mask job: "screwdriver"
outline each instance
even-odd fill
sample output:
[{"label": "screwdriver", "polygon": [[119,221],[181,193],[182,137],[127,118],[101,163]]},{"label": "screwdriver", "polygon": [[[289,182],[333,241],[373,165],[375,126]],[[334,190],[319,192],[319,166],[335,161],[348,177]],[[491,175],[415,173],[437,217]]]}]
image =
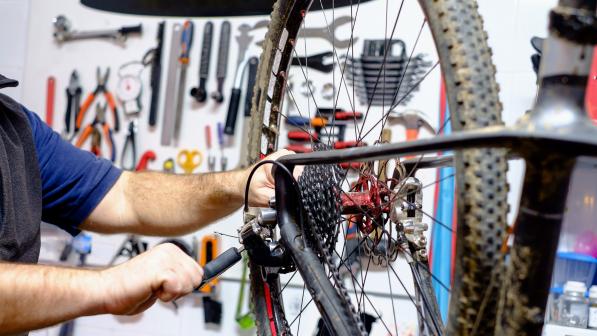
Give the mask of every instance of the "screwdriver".
[{"label": "screwdriver", "polygon": [[224,144],[225,146],[224,129],[222,123],[218,122],[217,124],[218,138],[219,148],[220,146],[221,157],[220,161],[221,165],[221,171],[225,171],[226,170],[227,162],[227,157],[224,156]]},{"label": "screwdriver", "polygon": [[214,259],[207,263],[203,268],[204,273],[203,278],[200,284],[196,289],[199,289],[208,283],[214,278],[220,275],[238,262],[242,259],[241,253],[244,251],[244,247],[241,246],[240,248],[233,247],[227,250]]}]

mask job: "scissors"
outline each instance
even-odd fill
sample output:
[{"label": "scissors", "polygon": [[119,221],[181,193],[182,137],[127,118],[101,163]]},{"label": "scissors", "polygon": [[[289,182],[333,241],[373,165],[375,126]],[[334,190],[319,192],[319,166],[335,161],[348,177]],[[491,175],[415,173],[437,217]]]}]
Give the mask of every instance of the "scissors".
[{"label": "scissors", "polygon": [[184,170],[186,174],[192,174],[195,169],[201,165],[202,161],[202,156],[200,152],[196,150],[181,150],[177,157],[177,162],[180,167]]}]

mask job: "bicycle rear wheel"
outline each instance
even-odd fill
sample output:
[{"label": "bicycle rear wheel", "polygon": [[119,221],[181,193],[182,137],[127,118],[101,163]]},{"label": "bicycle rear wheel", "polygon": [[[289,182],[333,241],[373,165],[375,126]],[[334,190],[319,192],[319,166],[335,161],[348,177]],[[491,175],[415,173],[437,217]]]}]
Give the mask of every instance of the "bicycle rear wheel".
[{"label": "bicycle rear wheel", "polygon": [[[468,335],[473,333],[485,335],[493,333],[496,317],[495,289],[501,283],[500,248],[503,243],[506,223],[507,203],[506,161],[503,150],[478,149],[456,152],[454,156],[458,211],[457,243],[454,282],[451,288],[447,334]],[[454,132],[463,130],[502,124],[500,104],[491,53],[475,1],[447,0],[419,0],[422,11],[421,26],[405,67],[414,64],[413,55],[422,31],[429,30],[435,43],[437,61],[414,83],[389,98],[386,105],[382,104],[382,117],[369,131],[355,123],[355,141],[360,142],[373,131],[377,130],[380,139],[390,111],[402,102],[423,83],[428,74],[440,64],[451,116],[440,128],[440,132],[449,123]],[[289,65],[292,57],[297,57],[297,37],[301,30],[310,28],[305,22],[310,6],[322,6],[321,2],[294,0],[278,0],[274,6],[268,31],[264,43],[254,95],[248,149],[252,161],[277,149],[281,141],[280,137],[283,120],[288,120],[282,109],[285,96],[303,116],[312,116],[311,111],[302,113],[292,88],[288,87]],[[334,270],[323,262],[326,257],[318,250],[316,241],[308,248],[290,252],[312,298],[332,334],[363,334],[362,318],[367,294],[357,298],[357,307],[352,304],[346,289],[334,276]],[[284,312],[283,293],[288,284],[281,285],[279,274],[251,262],[251,291],[259,335],[289,334],[295,319],[289,323]],[[356,3],[348,9],[343,9],[344,14],[349,13],[351,20],[349,47],[345,53],[333,48],[333,63],[340,64],[344,58],[354,57],[355,27],[371,17],[359,17],[360,4]],[[332,103],[337,108],[339,94],[345,94],[354,111],[356,84],[347,85],[345,62],[332,76],[338,88]],[[386,28],[380,35],[386,41],[395,38],[396,23],[405,15],[402,1],[394,12],[388,13],[389,2],[381,3],[386,9]],[[309,72],[302,63],[298,74],[305,77],[307,101],[316,107],[321,99],[316,98],[309,84]],[[385,73],[392,70],[384,65],[377,75],[375,86],[385,90]],[[421,286],[425,279],[414,285],[418,295],[427,292],[428,286]],[[440,333],[428,322],[422,323],[429,333]],[[367,108],[364,119],[368,118],[373,98],[362,105]],[[336,11],[330,10],[325,18],[325,22],[333,21]],[[336,223],[336,235],[349,220],[344,219],[341,223]],[[433,307],[418,308],[420,317],[424,311],[432,311]],[[387,47],[381,62],[385,65],[388,54]],[[375,179],[379,180],[382,169],[377,169]],[[427,265],[421,264],[416,267],[427,271]],[[388,278],[397,273],[388,269]],[[409,177],[415,172],[409,170],[404,176]],[[344,177],[339,183],[346,190]],[[353,279],[364,276],[351,274]],[[331,173],[327,171],[322,176],[329,177]],[[322,232],[333,237],[334,232]],[[364,292],[364,279],[360,290]],[[384,324],[389,334],[392,330]],[[328,31],[333,42],[332,32]]]}]

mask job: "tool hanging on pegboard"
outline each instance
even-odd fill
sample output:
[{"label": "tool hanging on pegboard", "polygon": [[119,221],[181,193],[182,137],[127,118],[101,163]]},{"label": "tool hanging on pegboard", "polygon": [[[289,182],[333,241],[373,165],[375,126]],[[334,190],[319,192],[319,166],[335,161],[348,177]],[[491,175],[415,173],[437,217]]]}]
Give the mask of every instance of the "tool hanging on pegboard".
[{"label": "tool hanging on pegboard", "polygon": [[135,119],[129,122],[128,129],[123,148],[121,156],[120,164],[122,169],[131,171],[135,169],[137,165],[137,148],[136,144],[137,142],[136,138],[138,133],[137,120]]},{"label": "tool hanging on pegboard", "polygon": [[178,75],[177,71],[179,62],[178,61],[178,57],[180,53],[181,46],[180,42],[182,34],[182,25],[177,23],[173,24],[168,61],[166,84],[164,104],[163,120],[162,124],[161,143],[162,146],[170,146],[174,132],[176,108],[176,103],[178,80]]},{"label": "tool hanging on pegboard", "polygon": [[239,34],[236,38],[239,50],[238,53],[237,61],[233,84],[231,92],[225,126],[224,133],[231,136],[234,135],[235,131],[239,105],[242,92],[241,86],[248,69],[248,61],[245,61],[245,56],[248,49],[253,38],[249,33],[250,29],[250,25],[244,24],[238,27]]},{"label": "tool hanging on pegboard", "polygon": [[152,150],[148,150],[142,154],[137,165],[135,169],[135,171],[139,172],[140,171],[144,171],[148,169],[148,166],[149,162],[155,161],[157,157],[156,153]]},{"label": "tool hanging on pegboard", "polygon": [[[251,57],[248,61],[248,65],[247,76],[246,91],[243,109],[244,118],[243,123],[242,135],[241,139],[249,139],[249,129],[253,96],[259,60],[257,57]],[[251,158],[247,155],[248,146],[241,146],[239,165],[241,168],[248,167],[251,162]]]},{"label": "tool hanging on pegboard", "polygon": [[181,38],[181,42],[180,55],[178,59],[179,63],[179,73],[178,77],[179,83],[177,87],[177,91],[176,110],[173,137],[176,144],[178,142],[180,135],[180,131],[184,110],[184,98],[186,90],[186,74],[190,59],[190,51],[192,46],[194,31],[194,25],[192,21],[188,20],[184,22]]},{"label": "tool hanging on pegboard", "polygon": [[225,140],[224,132],[222,123],[218,122],[217,124],[217,128],[218,142],[220,150],[220,166],[221,170],[219,171],[226,171],[227,167],[228,159],[224,154]]},{"label": "tool hanging on pegboard", "polygon": [[157,42],[157,46],[151,50],[151,75],[150,79],[151,95],[148,125],[152,127],[156,125],[157,119],[157,111],[159,104],[160,90],[161,86],[162,56],[164,35],[165,25],[165,21],[163,21],[158,24],[158,29],[156,38]]},{"label": "tool hanging on pegboard", "polygon": [[65,125],[61,135],[64,140],[71,141],[75,135],[76,121],[79,112],[82,89],[80,84],[78,72],[75,69],[71,74],[68,87],[65,90],[67,98],[67,104],[64,121]]},{"label": "tool hanging on pegboard", "polygon": [[365,40],[362,54],[360,58],[346,57],[348,84],[355,88],[359,102],[363,105],[394,107],[398,105],[406,105],[412,97],[414,92],[418,90],[418,84],[427,70],[431,65],[424,54],[413,55],[410,59],[407,55],[405,42],[396,39],[394,40]]},{"label": "tool hanging on pegboard", "polygon": [[122,109],[125,115],[135,115],[141,112],[142,107],[141,102],[141,97],[143,90],[143,84],[141,79],[141,75],[145,65],[145,60],[141,61],[134,61],[128,62],[120,66],[117,73],[119,78],[116,90],[116,96],[121,103]]},{"label": "tool hanging on pegboard", "polygon": [[208,170],[209,172],[213,172],[215,171],[216,159],[212,152],[212,139],[211,128],[208,124],[205,127],[205,135],[206,145],[208,153]]},{"label": "tool hanging on pegboard", "polygon": [[55,96],[56,80],[54,76],[50,76],[47,80],[46,93],[46,116],[45,120],[47,125],[51,128],[53,127],[53,121],[55,102]]},{"label": "tool hanging on pegboard", "polygon": [[115,132],[119,131],[120,126],[118,109],[113,94],[106,87],[110,72],[110,68],[107,68],[103,76],[102,75],[100,67],[97,67],[96,71],[97,85],[93,92],[90,93],[82,104],[77,114],[75,128],[75,132],[78,132],[83,122],[87,111],[95,100],[100,94],[104,95],[107,104],[112,112],[114,120],[114,124],[113,128]]},{"label": "tool hanging on pegboard", "polygon": [[207,82],[209,74],[210,63],[211,57],[211,50],[213,35],[213,24],[210,20],[204,26],[202,46],[201,45],[200,56],[199,79],[198,86],[191,89],[190,94],[197,102],[202,103],[206,101],[207,95]]},{"label": "tool hanging on pegboard", "polygon": [[217,91],[212,92],[211,96],[216,102],[220,103],[224,101],[223,89],[227,73],[228,60],[229,54],[230,37],[231,33],[231,26],[229,21],[224,21],[221,25],[220,37],[218,49],[217,72],[216,71],[217,85]]},{"label": "tool hanging on pegboard", "polygon": [[[348,38],[341,38],[336,35],[336,30],[341,26],[345,24],[352,23],[353,18],[350,16],[341,16],[330,22],[327,26],[319,27],[303,27],[299,32],[298,38],[317,38],[322,39],[328,42],[336,49],[344,49],[354,45],[358,40],[358,38],[353,36]],[[269,20],[263,20],[256,23],[252,28],[252,30],[260,29],[269,27]],[[264,40],[259,41],[255,43],[262,48]]]},{"label": "tool hanging on pegboard", "polygon": [[105,116],[107,108],[107,103],[101,104],[97,102],[96,109],[96,114],[92,123],[85,127],[75,145],[76,147],[81,148],[90,136],[91,138],[91,144],[90,151],[98,157],[102,157],[102,136],[110,151],[109,159],[114,163],[116,159],[116,150],[112,130],[106,121]]},{"label": "tool hanging on pegboard", "polygon": [[53,35],[55,39],[58,43],[63,43],[68,41],[90,39],[98,38],[103,39],[109,39],[114,41],[119,44],[123,45],[126,41],[129,35],[134,34],[142,34],[142,26],[141,24],[134,26],[124,26],[119,28],[99,30],[81,31],[73,30],[72,25],[69,19],[63,15],[59,15],[53,19],[54,32]]},{"label": "tool hanging on pegboard", "polygon": [[[204,322],[207,324],[211,324],[220,325],[222,316],[222,303],[216,299],[217,295],[217,287],[219,280],[212,275],[210,276],[204,273],[204,279],[199,287],[199,291],[206,295],[201,299],[203,300],[204,316]],[[207,264],[216,258],[219,253],[219,237],[215,235],[207,235],[202,238],[201,245],[201,251],[199,254],[199,264],[205,269]]]}]

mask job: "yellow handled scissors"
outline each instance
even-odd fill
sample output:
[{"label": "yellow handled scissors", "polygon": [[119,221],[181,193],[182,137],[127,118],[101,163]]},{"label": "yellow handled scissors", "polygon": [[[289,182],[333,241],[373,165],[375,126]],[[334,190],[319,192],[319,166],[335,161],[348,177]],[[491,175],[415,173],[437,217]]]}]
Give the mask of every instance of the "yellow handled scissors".
[{"label": "yellow handled scissors", "polygon": [[200,166],[202,162],[202,155],[199,151],[195,150],[181,150],[177,157],[177,162],[179,166],[183,169],[186,174],[192,174],[196,168]]}]

